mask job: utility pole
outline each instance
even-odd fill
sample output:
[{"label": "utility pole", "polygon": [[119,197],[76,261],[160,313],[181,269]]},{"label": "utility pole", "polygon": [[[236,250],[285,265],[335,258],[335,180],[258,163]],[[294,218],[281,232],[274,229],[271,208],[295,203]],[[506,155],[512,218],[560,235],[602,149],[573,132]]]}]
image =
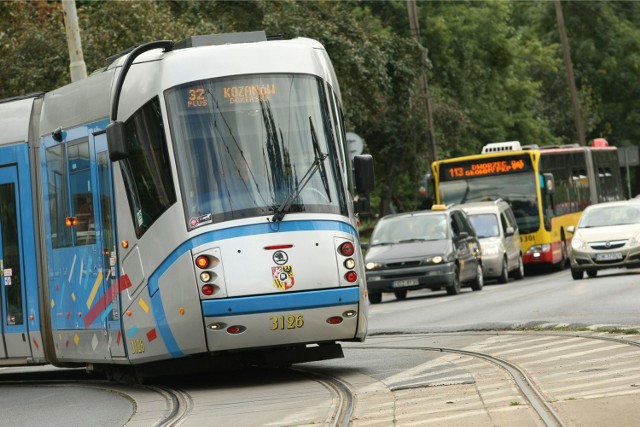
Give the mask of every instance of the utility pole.
[{"label": "utility pole", "polygon": [[574,114],[574,120],[579,144],[584,147],[585,144],[585,135],[580,107],[576,89],[574,76],[568,41],[561,3],[560,0],[554,0],[556,14],[559,30],[565,66],[569,88]]},{"label": "utility pole", "polygon": [[77,16],[75,0],[62,0],[64,15],[64,19],[68,49],[70,58],[70,73],[72,82],[83,79],[87,77],[86,65],[84,61],[80,37],[80,33]]},{"label": "utility pole", "polygon": [[[426,70],[421,73],[419,83],[425,100],[428,131],[428,145],[431,161],[432,162],[437,160],[436,140],[432,116],[432,110],[430,100]],[[421,46],[419,25],[415,0],[407,0],[408,13],[411,32],[418,44]]]}]

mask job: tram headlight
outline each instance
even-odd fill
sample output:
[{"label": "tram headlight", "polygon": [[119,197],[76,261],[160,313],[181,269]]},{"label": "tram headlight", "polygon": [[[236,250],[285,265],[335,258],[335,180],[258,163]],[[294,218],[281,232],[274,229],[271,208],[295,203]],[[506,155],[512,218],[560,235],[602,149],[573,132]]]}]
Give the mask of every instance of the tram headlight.
[{"label": "tram headlight", "polygon": [[347,269],[351,270],[355,268],[355,261],[353,258],[349,258],[344,261],[344,265]]}]

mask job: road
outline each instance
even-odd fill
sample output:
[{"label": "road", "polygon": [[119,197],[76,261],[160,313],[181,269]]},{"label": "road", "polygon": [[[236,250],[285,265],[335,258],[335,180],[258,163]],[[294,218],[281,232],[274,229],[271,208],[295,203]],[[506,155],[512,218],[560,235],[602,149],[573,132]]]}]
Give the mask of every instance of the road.
[{"label": "road", "polygon": [[640,294],[640,270],[630,270],[618,269],[601,272],[597,277],[574,281],[567,269],[555,273],[530,275],[520,282],[512,280],[506,284],[486,284],[482,291],[474,292],[467,288],[458,296],[450,297],[444,292],[419,291],[409,292],[407,299],[398,302],[392,294],[385,294],[382,304],[370,306],[370,317],[369,330],[370,334],[405,332],[429,332],[498,329],[512,329],[567,326],[573,328],[588,327],[629,326],[636,329],[640,328],[640,310],[635,302]]},{"label": "road", "polygon": [[[185,426],[268,425],[438,425],[599,426],[604,425],[635,426],[640,418],[640,309],[637,304],[640,284],[640,271],[615,270],[574,282],[568,270],[540,275],[533,275],[502,285],[488,283],[480,293],[465,288],[460,295],[448,296],[444,292],[416,291],[400,302],[391,294],[385,296],[382,303],[370,306],[368,341],[344,344],[345,358],[299,365],[289,370],[253,370],[222,375],[161,379],[151,386],[114,385],[95,378],[83,378],[82,372],[73,371],[61,381],[59,369],[48,375],[16,368],[0,369],[0,407],[7,408],[0,425],[26,425],[71,426],[75,425],[120,426],[181,425]],[[71,402],[74,411],[60,411],[61,402]],[[26,378],[38,384],[20,382]]]}]

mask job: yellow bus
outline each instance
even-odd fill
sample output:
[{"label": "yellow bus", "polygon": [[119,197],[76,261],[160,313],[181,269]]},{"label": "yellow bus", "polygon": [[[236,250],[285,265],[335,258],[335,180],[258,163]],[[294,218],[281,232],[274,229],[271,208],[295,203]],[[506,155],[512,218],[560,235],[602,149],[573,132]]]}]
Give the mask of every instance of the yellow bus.
[{"label": "yellow bus", "polygon": [[436,203],[449,205],[502,198],[511,204],[520,233],[524,265],[548,265],[565,266],[571,237],[567,230],[568,226],[577,224],[582,211],[590,204],[624,199],[617,148],[609,145],[606,140],[598,138],[590,146],[568,145],[540,147],[536,145],[522,145],[517,141],[486,144],[481,154],[436,161],[432,165]]}]

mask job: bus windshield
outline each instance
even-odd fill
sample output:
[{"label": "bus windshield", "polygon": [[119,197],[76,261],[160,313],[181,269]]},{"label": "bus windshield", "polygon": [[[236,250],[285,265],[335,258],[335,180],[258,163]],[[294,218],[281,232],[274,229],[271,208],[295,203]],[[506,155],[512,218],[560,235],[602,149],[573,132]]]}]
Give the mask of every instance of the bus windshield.
[{"label": "bus windshield", "polygon": [[500,198],[510,203],[514,212],[520,233],[529,233],[537,231],[540,227],[540,217],[536,194],[536,183],[533,172],[524,172],[505,175],[496,175],[484,177],[474,177],[470,179],[458,179],[450,181],[443,181],[439,182],[440,203],[448,205],[493,200]]},{"label": "bus windshield", "polygon": [[183,197],[189,229],[213,222],[254,216],[274,214],[279,209],[283,215],[292,212],[348,214],[335,143],[329,118],[324,87],[320,80],[313,76],[288,74],[268,75],[247,75],[194,82],[168,90],[166,96],[171,132],[176,152]]}]

